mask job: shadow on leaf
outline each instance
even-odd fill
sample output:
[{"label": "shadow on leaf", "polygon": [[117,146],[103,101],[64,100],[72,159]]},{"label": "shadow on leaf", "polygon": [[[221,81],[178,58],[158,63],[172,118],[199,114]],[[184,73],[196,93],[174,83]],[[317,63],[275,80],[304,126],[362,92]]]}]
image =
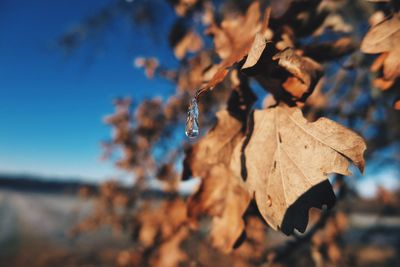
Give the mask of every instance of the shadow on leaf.
[{"label": "shadow on leaf", "polygon": [[309,209],[313,207],[321,209],[325,204],[329,210],[335,205],[336,198],[329,180],[325,180],[311,188],[297,199],[286,211],[281,225],[281,231],[287,235],[293,234],[294,229],[297,229],[299,232],[304,233],[306,229],[308,222],[308,215]]}]

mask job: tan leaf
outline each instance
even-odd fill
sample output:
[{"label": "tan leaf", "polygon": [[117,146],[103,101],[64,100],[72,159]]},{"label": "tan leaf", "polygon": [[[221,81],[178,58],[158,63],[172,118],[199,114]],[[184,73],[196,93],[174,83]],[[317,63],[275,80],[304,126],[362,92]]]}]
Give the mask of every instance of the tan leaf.
[{"label": "tan leaf", "polygon": [[256,65],[256,64],[259,60],[266,46],[267,42],[267,41],[261,33],[257,33],[250,49],[248,55],[244,64],[241,69],[245,69],[250,68]]},{"label": "tan leaf", "polygon": [[[366,35],[363,40],[361,46],[361,50],[365,53],[373,53],[371,54],[379,53],[388,52],[387,56],[385,56],[383,65],[384,75],[385,80],[392,80],[399,76],[400,76],[400,49],[398,45],[400,42],[400,19],[398,13],[390,19],[384,21],[372,27]],[[376,66],[373,68],[376,69]]]},{"label": "tan leaf", "polygon": [[228,111],[224,110],[225,111],[220,111],[216,114],[218,122],[213,129],[193,147],[191,152],[185,160],[185,165],[187,164],[190,169],[192,176],[204,177],[211,166],[218,163],[222,163],[229,164],[233,148],[243,135],[242,131],[242,123],[230,115]]},{"label": "tan leaf", "polygon": [[396,15],[389,19],[384,21],[372,27],[368,32],[364,38],[361,44],[361,50],[365,53],[380,53],[390,51],[399,44],[400,30],[400,18]]},{"label": "tan leaf", "polygon": [[153,78],[156,71],[159,66],[159,63],[157,59],[155,58],[151,58],[137,57],[134,62],[135,67],[139,68],[143,68],[145,71],[145,75],[150,79],[152,79]]},{"label": "tan leaf", "polygon": [[243,186],[239,179],[229,168],[221,165],[217,168],[221,179],[224,175],[227,182],[225,191],[223,197],[223,210],[221,216],[214,216],[212,222],[212,226],[210,235],[212,244],[223,252],[226,253],[230,252],[237,241],[243,232],[245,227],[245,225],[242,217],[248,206],[250,201],[250,196],[247,190]]},{"label": "tan leaf", "polygon": [[[264,218],[274,229],[281,228],[286,211],[297,199],[314,186],[326,180],[329,173],[339,173],[345,175],[349,174],[348,168],[350,159],[360,170],[364,169],[363,153],[366,148],[364,140],[352,131],[324,117],[312,123],[306,120],[299,109],[281,105],[274,108],[255,111],[253,116],[254,126],[250,139],[245,141],[244,155],[246,159],[245,164],[247,175],[243,177],[250,194],[254,194],[260,212]],[[232,166],[238,165],[238,156],[233,156]],[[237,155],[239,149],[235,147],[235,154]]]},{"label": "tan leaf", "polygon": [[397,40],[397,44],[394,48],[394,49],[389,52],[389,54],[384,63],[384,78],[390,80],[400,76],[400,49],[398,45],[400,42],[400,35],[399,33]]},{"label": "tan leaf", "polygon": [[204,215],[213,216],[210,235],[212,244],[217,248],[226,253],[231,251],[234,245],[244,230],[244,223],[242,217],[249,204],[250,196],[240,180],[240,176],[234,174],[225,164],[218,164],[213,166],[208,174],[203,180],[201,186],[197,192],[189,199],[188,210],[189,217],[196,219]]},{"label": "tan leaf", "polygon": [[268,26],[270,10],[268,7],[265,11],[263,23],[260,20],[261,16],[260,11],[260,5],[258,1],[254,1],[249,7],[245,15],[226,19],[222,22],[220,27],[213,23],[208,29],[208,33],[214,36],[214,43],[216,51],[222,60],[218,66],[218,70],[211,80],[201,89],[204,91],[211,89],[214,87],[224,79],[228,72],[227,68],[240,61],[248,54],[257,32],[261,31],[266,32]]},{"label": "tan leaf", "polygon": [[394,104],[394,109],[399,110],[400,110],[400,100],[397,100]]},{"label": "tan leaf", "polygon": [[188,213],[189,217],[197,219],[203,215],[216,216],[221,216],[224,208],[226,193],[230,178],[227,174],[225,168],[223,164],[219,164],[213,166],[206,176],[202,180],[202,182],[197,192],[189,198],[188,205]]},{"label": "tan leaf", "polygon": [[260,19],[261,15],[259,2],[255,1],[249,7],[244,16],[230,17],[222,21],[220,27],[214,24],[208,29],[208,33],[214,35],[214,43],[216,51],[222,60],[227,60],[233,63],[243,58],[248,51],[254,38],[255,34],[259,31],[261,26]]},{"label": "tan leaf", "polygon": [[388,55],[388,53],[386,52],[382,53],[374,60],[370,67],[370,71],[375,72],[379,71],[383,65]]},{"label": "tan leaf", "polygon": [[202,49],[203,45],[203,43],[202,39],[198,34],[193,31],[190,31],[178,42],[174,48],[174,53],[177,58],[180,59],[184,58],[186,54],[190,52],[193,53],[198,51]]},{"label": "tan leaf", "polygon": [[382,78],[377,78],[373,80],[373,86],[378,88],[383,91],[386,90],[390,89],[393,85],[394,84],[394,80],[386,80]]},{"label": "tan leaf", "polygon": [[283,88],[292,95],[295,99],[301,99],[304,94],[308,92],[308,86],[305,84],[299,79],[295,77],[288,77],[282,85]]},{"label": "tan leaf", "polygon": [[312,81],[317,75],[322,73],[322,66],[310,58],[301,56],[296,54],[295,50],[291,48],[287,48],[277,54],[273,58],[273,60],[279,60],[278,63],[279,65],[287,70],[301,81],[308,87],[311,85]]},{"label": "tan leaf", "polygon": [[175,11],[178,16],[184,16],[195,6],[198,1],[199,0],[180,0],[176,1],[173,1],[173,6],[174,4]]},{"label": "tan leaf", "polygon": [[242,127],[242,123],[230,115],[228,111],[221,111],[217,113],[218,121],[216,125],[193,149],[185,161],[189,163],[192,176],[199,176],[203,178],[199,190],[189,199],[188,210],[188,216],[193,220],[191,225],[196,225],[194,221],[205,215],[213,217],[210,236],[212,244],[224,252],[229,252],[237,241],[244,229],[244,224],[242,216],[246,210],[250,200],[250,196],[241,181],[239,168],[234,172],[228,167],[231,160],[233,150],[235,146],[243,137]]},{"label": "tan leaf", "polygon": [[187,254],[180,248],[180,245],[185,238],[187,237],[188,233],[188,228],[181,227],[175,234],[171,236],[171,238],[162,243],[159,249],[155,255],[151,262],[151,266],[160,267],[176,267],[180,266],[179,264],[187,260],[188,258]]}]

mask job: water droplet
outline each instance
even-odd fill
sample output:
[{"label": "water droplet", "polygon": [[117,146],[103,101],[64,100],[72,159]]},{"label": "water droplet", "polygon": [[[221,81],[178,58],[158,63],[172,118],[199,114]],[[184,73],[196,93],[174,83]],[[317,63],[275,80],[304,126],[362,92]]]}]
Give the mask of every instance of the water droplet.
[{"label": "water droplet", "polygon": [[188,115],[187,117],[186,124],[185,133],[188,137],[193,138],[197,137],[199,134],[199,126],[198,119],[199,113],[197,99],[193,98],[190,103],[188,111]]}]

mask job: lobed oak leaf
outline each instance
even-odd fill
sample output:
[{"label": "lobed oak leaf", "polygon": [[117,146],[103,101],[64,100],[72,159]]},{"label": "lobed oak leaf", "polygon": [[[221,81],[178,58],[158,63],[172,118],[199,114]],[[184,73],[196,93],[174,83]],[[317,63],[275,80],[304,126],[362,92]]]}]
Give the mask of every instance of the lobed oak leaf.
[{"label": "lobed oak leaf", "polygon": [[395,14],[393,17],[375,25],[371,28],[364,38],[361,45],[361,51],[372,54],[388,52],[388,56],[384,59],[383,68],[384,78],[387,80],[392,80],[399,76],[400,76],[400,49],[398,45],[400,41],[400,18],[398,14]]},{"label": "lobed oak leaf", "polygon": [[222,22],[220,27],[213,23],[208,29],[208,33],[214,36],[214,40],[215,50],[222,60],[218,66],[218,70],[206,85],[202,88],[202,92],[213,88],[222,81],[228,73],[228,68],[229,68],[236,63],[240,62],[249,52],[252,46],[256,33],[260,32],[265,33],[267,30],[269,21],[270,7],[265,10],[264,18],[262,22],[260,20],[261,16],[260,9],[260,5],[258,1],[254,1],[249,7],[245,15],[227,19]]},{"label": "lobed oak leaf", "polygon": [[198,2],[198,0],[172,0],[174,1],[169,1],[173,4],[176,14],[179,16],[186,16],[195,6]]},{"label": "lobed oak leaf", "polygon": [[198,219],[202,216],[207,215],[212,217],[210,237],[212,244],[223,252],[226,253],[230,252],[244,231],[245,225],[242,217],[248,206],[250,201],[250,196],[240,179],[240,175],[235,175],[225,164],[218,164],[213,166],[207,175],[203,180],[199,190],[189,199],[188,208],[188,216],[192,219]]},{"label": "lobed oak leaf", "polygon": [[202,182],[199,188],[196,193],[189,198],[188,203],[188,216],[193,219],[197,219],[204,215],[215,216],[221,216],[224,208],[226,193],[230,178],[227,174],[226,169],[223,164],[218,164],[213,166],[207,174],[202,180]]},{"label": "lobed oak leaf", "polygon": [[261,56],[264,51],[267,44],[267,40],[265,38],[261,33],[257,33],[251,46],[247,57],[245,62],[242,67],[242,69],[248,69],[255,66],[258,63]]},{"label": "lobed oak leaf", "polygon": [[245,228],[245,224],[242,217],[247,209],[251,199],[250,195],[240,180],[239,175],[235,175],[229,168],[223,165],[219,165],[215,171],[214,169],[214,175],[220,175],[213,178],[226,179],[226,187],[223,196],[222,202],[223,207],[222,212],[219,216],[214,216],[212,222],[210,235],[212,244],[226,254],[231,251],[241,236]]},{"label": "lobed oak leaf", "polygon": [[[253,120],[250,124],[250,130],[249,137],[243,140],[243,145],[239,144],[235,149],[231,166],[238,166],[242,163],[242,177],[250,193],[254,196],[261,214],[271,227],[275,229],[280,228],[284,233],[289,234],[296,228],[303,233],[307,223],[309,206],[320,206],[324,203],[331,205],[334,197],[331,186],[327,180],[327,174],[332,173],[349,174],[348,168],[351,160],[362,172],[364,168],[363,152],[367,148],[364,140],[358,135],[341,125],[328,119],[323,118],[311,123],[306,120],[298,108],[290,108],[284,105],[264,110],[254,111]],[[311,197],[307,198],[307,192]]]},{"label": "lobed oak leaf", "polygon": [[167,240],[161,244],[159,248],[150,262],[151,266],[160,267],[176,267],[181,266],[180,264],[188,260],[188,255],[182,250],[180,246],[183,241],[188,235],[188,229],[184,227],[180,227],[178,231]]},{"label": "lobed oak leaf", "polygon": [[319,80],[322,75],[323,71],[322,66],[318,63],[310,58],[298,55],[293,48],[286,48],[278,53],[271,58],[274,60],[278,60],[278,64],[292,74],[294,78],[289,77],[290,81],[286,81],[286,86],[284,83],[283,87],[292,95],[296,97],[300,95],[301,96],[297,98],[304,101],[312,92],[315,86]]},{"label": "lobed oak leaf", "polygon": [[180,59],[184,58],[186,54],[190,52],[193,53],[198,51],[202,49],[203,47],[203,40],[196,32],[192,31],[187,32],[184,37],[175,45],[174,49],[174,53],[177,58]]},{"label": "lobed oak leaf", "polygon": [[214,42],[216,51],[221,59],[234,63],[242,59],[250,47],[255,35],[260,29],[261,25],[260,20],[261,16],[260,11],[260,6],[257,0],[248,7],[245,15],[224,19],[219,27],[214,24],[208,29],[208,33],[214,35]]},{"label": "lobed oak leaf", "polygon": [[188,60],[184,67],[179,71],[177,79],[178,90],[181,92],[188,92],[193,95],[195,88],[200,87],[204,83],[208,81],[208,73],[213,63],[212,62],[211,53],[205,51],[201,51],[196,55],[192,58]]},{"label": "lobed oak leaf", "polygon": [[322,66],[310,58],[298,55],[293,49],[288,47],[277,53],[273,43],[267,41],[261,33],[257,34],[244,64],[241,70],[248,75],[254,76],[261,85],[274,95],[274,97],[287,103],[292,103],[300,101],[304,102],[313,91],[323,72]]},{"label": "lobed oak leaf", "polygon": [[233,149],[236,144],[243,136],[242,129],[242,123],[230,115],[228,111],[224,110],[225,111],[220,111],[216,114],[217,118],[217,122],[213,129],[211,129],[209,133],[197,143],[194,146],[188,154],[184,162],[184,175],[183,179],[187,179],[189,175],[193,176],[204,177],[211,166],[220,163],[229,164]]},{"label": "lobed oak leaf", "polygon": [[399,110],[400,110],[400,100],[396,100],[396,102],[394,104],[394,109]]},{"label": "lobed oak leaf", "polygon": [[[217,112],[218,121],[215,127],[198,143],[193,148],[191,153],[187,156],[185,168],[190,168],[192,176],[202,176],[202,182],[200,187],[196,193],[190,197],[188,204],[188,216],[191,220],[191,225],[196,226],[195,221],[204,216],[212,216],[212,221],[210,237],[213,245],[226,253],[232,250],[236,242],[240,237],[244,230],[244,223],[242,217],[248,206],[250,199],[250,195],[244,186],[240,178],[240,170],[236,172],[232,171],[229,167],[233,150],[235,146],[243,137],[243,123],[232,116],[228,110]],[[185,169],[183,173],[189,173]]]}]

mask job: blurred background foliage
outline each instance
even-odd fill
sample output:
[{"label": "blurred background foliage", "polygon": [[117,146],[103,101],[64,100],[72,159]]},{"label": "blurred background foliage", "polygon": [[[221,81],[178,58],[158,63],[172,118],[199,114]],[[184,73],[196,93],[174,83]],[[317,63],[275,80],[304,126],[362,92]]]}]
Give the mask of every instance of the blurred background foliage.
[{"label": "blurred background foliage", "polygon": [[[1,62],[4,86],[1,90],[2,117],[11,126],[12,104],[25,113],[28,106],[43,117],[43,130],[50,139],[62,124],[77,130],[58,136],[54,143],[66,143],[56,148],[69,152],[65,157],[81,161],[80,150],[70,150],[72,146],[79,146],[101,136],[84,131],[100,132],[104,137],[111,128],[111,137],[101,141],[101,159],[113,165],[95,172],[75,171],[80,176],[95,175],[90,179],[81,178],[77,184],[69,181],[43,181],[8,173],[26,169],[16,163],[13,169],[4,162],[0,193],[0,266],[288,266],[398,266],[400,241],[399,192],[399,110],[399,77],[387,79],[382,66],[382,55],[369,55],[360,51],[360,44],[371,26],[400,11],[397,1],[348,1],[344,0],[258,1],[262,10],[271,5],[270,36],[278,51],[290,45],[324,66],[324,74],[306,103],[301,103],[291,94],[291,99],[301,107],[307,119],[314,120],[322,116],[330,118],[361,134],[367,142],[365,177],[354,168],[352,177],[332,176],[331,182],[339,203],[332,211],[310,210],[310,224],[305,234],[297,233],[288,237],[265,226],[253,202],[243,217],[246,223],[246,238],[240,237],[241,246],[227,255],[212,247],[221,238],[215,233],[209,238],[213,215],[196,221],[187,214],[188,195],[197,189],[199,178],[181,182],[191,177],[193,168],[189,155],[196,141],[187,139],[184,132],[188,104],[199,88],[209,81],[218,70],[218,64],[238,50],[233,44],[243,42],[248,31],[246,21],[252,18],[246,11],[253,1],[159,0],[111,0],[98,3],[67,3],[64,12],[84,10],[73,27],[52,29],[52,33],[43,49],[48,53],[62,55],[61,63],[78,69],[57,78],[57,84],[67,83],[71,75],[90,75],[89,92],[73,84],[59,91],[46,84],[47,88],[40,92],[40,81],[52,79],[50,68],[45,69],[38,56],[21,60],[21,55],[3,55],[11,63]],[[243,75],[240,69],[244,62],[240,58],[227,75],[214,89],[205,93],[199,101],[201,137],[216,123],[217,110],[246,106],[235,114],[247,114],[253,101],[257,109],[273,104],[272,94],[274,85],[252,74]],[[33,138],[36,125],[13,127],[22,143],[16,153],[23,154],[24,140]],[[89,119],[98,120],[97,116],[109,110],[107,101],[112,98],[115,111],[102,119],[108,128],[85,123]],[[6,152],[13,149],[6,122],[4,126],[2,159],[11,164]],[[35,21],[52,12],[47,2],[36,14]],[[25,83],[18,81],[25,71],[23,60],[33,70]],[[28,87],[20,95],[11,92],[11,83]],[[23,47],[25,43],[13,44],[14,39],[5,39],[3,47]],[[17,19],[29,36],[29,27],[21,14]],[[221,31],[230,31],[232,41],[223,41]],[[4,36],[13,31],[12,26],[2,23]],[[50,25],[59,14],[53,14],[45,22]],[[50,116],[53,110],[39,107],[54,105],[55,117]],[[19,125],[30,121],[14,116]],[[31,155],[41,155],[40,144]],[[6,13],[8,4],[6,0],[0,8]],[[35,66],[43,68],[42,72],[34,73]],[[73,119],[68,119],[67,113],[74,113]],[[30,34],[40,35],[40,28]],[[42,100],[44,95],[52,96],[46,101]],[[70,170],[60,174],[72,176]],[[62,97],[68,91],[72,97]],[[68,141],[79,138],[81,142]]]}]

